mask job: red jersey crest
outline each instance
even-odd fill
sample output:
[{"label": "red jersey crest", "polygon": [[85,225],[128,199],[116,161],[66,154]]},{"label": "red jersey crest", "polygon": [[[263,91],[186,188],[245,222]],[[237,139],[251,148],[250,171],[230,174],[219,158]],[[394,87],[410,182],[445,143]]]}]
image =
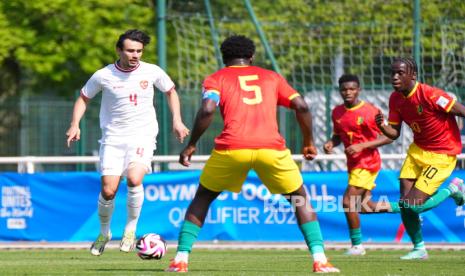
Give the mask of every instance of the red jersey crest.
[{"label": "red jersey crest", "polygon": [[148,86],[148,81],[147,80],[144,80],[140,81],[140,84],[141,88],[145,90]]}]

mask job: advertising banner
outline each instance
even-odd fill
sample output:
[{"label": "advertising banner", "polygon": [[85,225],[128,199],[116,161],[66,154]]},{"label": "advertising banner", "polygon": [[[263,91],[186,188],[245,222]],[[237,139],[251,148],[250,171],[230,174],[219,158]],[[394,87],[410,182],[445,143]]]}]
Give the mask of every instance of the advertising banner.
[{"label": "advertising banner", "polygon": [[[48,173],[28,174],[0,173],[0,241],[93,241],[99,233],[99,223],[97,211],[97,201],[100,188],[100,175],[96,173]],[[239,194],[224,191],[212,205],[198,240],[256,241],[265,242],[298,241],[303,240],[291,207],[283,196],[270,194],[255,173],[251,171]],[[176,240],[188,206],[196,192],[200,171],[185,171],[148,174],[144,180],[145,199],[138,225],[137,236],[147,233],[158,233],[168,240]],[[311,197],[312,206],[317,212],[324,239],[328,241],[349,241],[349,233],[342,206],[342,197],[347,186],[347,172],[309,172],[303,174],[305,187]],[[456,206],[452,199],[448,199],[437,207],[421,215],[425,242],[465,242],[465,209],[461,206]],[[403,228],[399,214],[366,214],[361,216],[363,240],[371,242],[405,242],[410,241]],[[397,201],[399,197],[398,171],[381,171],[376,181],[377,185],[373,192],[373,200],[388,201]],[[126,182],[122,181],[115,199],[115,209],[112,219],[111,228],[114,240],[121,239],[126,221]],[[455,171],[451,177],[465,177],[465,171]]]}]

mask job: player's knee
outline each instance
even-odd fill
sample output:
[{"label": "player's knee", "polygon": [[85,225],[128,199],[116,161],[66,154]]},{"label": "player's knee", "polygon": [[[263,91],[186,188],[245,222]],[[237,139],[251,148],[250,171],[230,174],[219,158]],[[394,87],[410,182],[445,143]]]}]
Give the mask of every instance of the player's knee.
[{"label": "player's knee", "polygon": [[365,201],[364,199],[361,204],[361,213],[371,213],[377,210],[378,208],[377,204],[376,204],[370,200]]},{"label": "player's knee", "polygon": [[101,194],[104,199],[108,201],[109,200],[113,200],[115,198],[116,192],[115,190],[107,187],[105,187],[101,189]]},{"label": "player's knee", "polygon": [[131,162],[128,166],[127,176],[126,177],[127,181],[130,186],[137,186],[141,184],[145,175],[149,170],[147,166],[141,163],[137,162]]},{"label": "player's knee", "polygon": [[133,186],[137,186],[142,184],[142,182],[143,176],[135,175],[128,175],[127,177],[127,181],[129,185]]},{"label": "player's knee", "polygon": [[346,193],[343,197],[343,199],[342,204],[344,208],[349,208],[351,205],[351,196],[347,194]]}]

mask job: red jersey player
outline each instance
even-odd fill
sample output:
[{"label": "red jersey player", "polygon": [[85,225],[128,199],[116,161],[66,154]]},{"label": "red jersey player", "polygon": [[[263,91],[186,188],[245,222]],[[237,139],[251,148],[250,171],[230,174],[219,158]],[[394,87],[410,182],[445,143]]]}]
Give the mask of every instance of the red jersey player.
[{"label": "red jersey player", "polygon": [[345,253],[348,255],[365,255],[365,250],[362,245],[362,237],[360,224],[359,213],[390,212],[399,212],[399,208],[397,203],[382,202],[371,202],[371,191],[375,186],[375,180],[381,167],[381,159],[377,147],[391,143],[391,140],[381,135],[374,119],[375,115],[380,112],[375,106],[359,99],[360,89],[359,78],[355,75],[347,74],[340,77],[339,82],[339,90],[344,103],[335,107],[332,112],[333,130],[333,134],[330,140],[324,144],[324,149],[325,153],[332,153],[334,147],[339,145],[342,141],[344,145],[347,158],[347,164],[349,176],[348,185],[343,198],[343,205],[346,217],[348,223],[352,247]]},{"label": "red jersey player", "polygon": [[[179,162],[186,167],[195,150],[197,141],[212,121],[216,107],[219,106],[224,123],[223,131],[215,140],[215,147],[201,174],[199,187],[186,213],[184,223],[181,228],[176,256],[167,271],[186,272],[189,254],[203,224],[210,205],[224,189],[239,193],[249,171],[253,169],[272,193],[284,194],[294,208],[299,227],[314,258],[313,272],[340,272],[326,260],[320,228],[315,213],[310,204],[299,169],[291,157],[290,151],[286,148],[284,140],[279,133],[276,115],[278,104],[294,110],[303,135],[303,156],[309,160],[314,158],[317,152],[313,142],[311,114],[305,101],[278,73],[251,65],[255,50],[255,45],[248,37],[235,35],[227,38],[221,45],[221,50],[225,67],[205,79],[203,86],[203,101],[196,117],[191,138],[188,144],[180,154]],[[299,204],[294,204],[298,198]]]},{"label": "red jersey player", "polygon": [[460,153],[462,147],[458,127],[454,115],[465,117],[465,107],[441,89],[417,82],[417,67],[415,61],[410,58],[397,58],[391,65],[391,79],[394,90],[390,97],[389,104],[389,124],[385,126],[384,117],[381,113],[376,115],[376,122],[381,131],[388,137],[394,140],[400,136],[402,122],[406,123],[414,133],[414,140],[409,149],[400,173],[401,198],[399,202],[403,223],[414,245],[413,250],[401,258],[406,260],[415,259],[424,259],[428,257],[422,237],[419,213],[426,211],[438,205],[448,197],[452,197],[458,205],[463,205],[465,188],[461,179],[453,179],[450,185],[442,190],[437,188],[450,176],[456,165],[456,155]]}]

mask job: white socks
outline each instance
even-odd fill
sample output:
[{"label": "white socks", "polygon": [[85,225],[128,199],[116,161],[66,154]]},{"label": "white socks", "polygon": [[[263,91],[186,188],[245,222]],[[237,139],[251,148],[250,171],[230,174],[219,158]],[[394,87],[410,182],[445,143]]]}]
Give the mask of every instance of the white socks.
[{"label": "white socks", "polygon": [[98,204],[98,214],[100,221],[100,231],[103,236],[108,237],[110,230],[110,223],[114,208],[114,200],[105,200],[100,193],[99,195]]},{"label": "white socks", "polygon": [[[142,185],[134,187],[128,187],[127,202],[127,220],[125,230],[125,232],[135,232],[144,199],[144,190]],[[110,223],[114,208],[114,200],[105,200],[100,192],[98,202],[98,214],[100,221],[100,230],[101,234],[107,237],[110,231]]]},{"label": "white socks", "polygon": [[177,253],[175,257],[175,261],[176,263],[183,262],[188,263],[189,252],[185,251],[181,251],[177,252]]},{"label": "white socks", "polygon": [[127,187],[128,191],[127,196],[127,220],[125,230],[125,232],[135,232],[144,199],[144,193],[143,184],[133,187]]}]

